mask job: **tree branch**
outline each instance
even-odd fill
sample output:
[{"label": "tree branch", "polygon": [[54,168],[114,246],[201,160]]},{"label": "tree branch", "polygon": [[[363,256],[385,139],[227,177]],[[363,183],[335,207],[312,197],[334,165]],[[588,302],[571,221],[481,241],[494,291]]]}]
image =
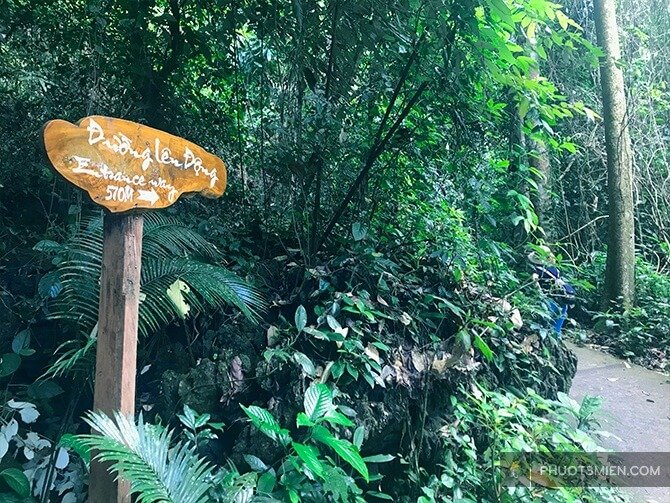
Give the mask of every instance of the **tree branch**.
[{"label": "tree branch", "polygon": [[346,195],[329,221],[320,239],[315,251],[320,249],[328,238],[344,213],[356,192],[371,170],[374,164],[405,119],[430,83],[426,81],[422,83],[404,107],[391,128],[388,131],[382,140],[375,142],[366,157],[365,163],[354,181],[349,188]]}]

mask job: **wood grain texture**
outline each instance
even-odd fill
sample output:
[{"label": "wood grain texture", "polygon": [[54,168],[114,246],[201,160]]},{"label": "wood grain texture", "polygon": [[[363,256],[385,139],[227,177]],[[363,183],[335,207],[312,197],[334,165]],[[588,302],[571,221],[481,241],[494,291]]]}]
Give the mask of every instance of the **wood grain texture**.
[{"label": "wood grain texture", "polygon": [[81,119],[76,126],[64,120],[53,120],[46,123],[43,130],[44,143],[47,155],[57,172],[76,186],[86,191],[96,203],[113,212],[121,212],[139,208],[164,208],[174,203],[182,194],[199,193],[207,197],[220,197],[225,190],[227,181],[226,167],[222,160],[197,145],[186,140],[152,128],[125,120],[100,116],[92,116]]},{"label": "wood grain texture", "polygon": [[[94,410],[103,412],[109,415],[116,411],[128,416],[134,416],[137,342],[143,219],[141,214],[122,215],[106,214],[104,218],[104,236],[100,296],[94,399]],[[108,473],[106,464],[91,462],[90,493],[90,503],[129,503],[129,485],[123,481],[114,481],[114,477]]]}]

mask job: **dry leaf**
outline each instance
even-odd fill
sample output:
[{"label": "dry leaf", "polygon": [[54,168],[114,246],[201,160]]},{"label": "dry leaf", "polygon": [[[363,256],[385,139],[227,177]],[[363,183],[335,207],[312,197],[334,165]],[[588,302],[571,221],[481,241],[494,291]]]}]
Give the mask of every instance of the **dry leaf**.
[{"label": "dry leaf", "polygon": [[420,372],[424,371],[426,367],[426,361],[425,356],[421,353],[417,351],[412,351],[411,354],[412,363],[416,370]]},{"label": "dry leaf", "polygon": [[379,353],[378,349],[374,346],[370,344],[369,343],[365,349],[365,353],[369,358],[373,360],[379,364],[381,364]]},{"label": "dry leaf", "polygon": [[516,308],[512,310],[511,314],[510,319],[513,324],[515,328],[520,329],[523,325],[523,320],[520,311]]},{"label": "dry leaf", "polygon": [[278,328],[275,326],[271,325],[268,329],[266,335],[267,343],[268,347],[271,347],[275,345],[279,337]]}]

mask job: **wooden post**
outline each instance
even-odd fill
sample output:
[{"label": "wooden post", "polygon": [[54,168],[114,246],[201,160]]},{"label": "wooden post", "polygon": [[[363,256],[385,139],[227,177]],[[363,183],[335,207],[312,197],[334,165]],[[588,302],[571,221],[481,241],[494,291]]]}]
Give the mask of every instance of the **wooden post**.
[{"label": "wooden post", "polygon": [[[226,166],[222,160],[199,146],[184,139],[146,126],[121,119],[101,116],[90,116],[82,119],[75,125],[59,119],[48,121],[43,128],[44,148],[56,171],[69,181],[89,194],[93,201],[112,212],[105,215],[99,310],[94,409],[109,415],[116,411],[129,416],[134,416],[137,339],[143,216],[126,212],[139,209],[155,210],[173,205],[182,193],[199,193],[207,197],[219,197],[224,193],[227,182]],[[103,464],[91,462],[89,503],[130,503],[129,484],[115,481]]]},{"label": "wooden post", "polygon": [[[130,416],[134,416],[137,343],[143,216],[136,214],[115,214],[107,213],[104,217],[104,230],[102,268],[101,272],[94,402],[94,410],[110,414],[117,411]],[[129,485],[126,481],[114,482],[114,476],[109,473],[105,464],[91,462],[90,503],[130,503]]]}]

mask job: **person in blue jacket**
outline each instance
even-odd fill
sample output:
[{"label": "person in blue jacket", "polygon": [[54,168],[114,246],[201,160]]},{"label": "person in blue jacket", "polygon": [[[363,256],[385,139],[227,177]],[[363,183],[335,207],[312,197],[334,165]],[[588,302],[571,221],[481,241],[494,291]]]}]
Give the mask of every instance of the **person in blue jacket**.
[{"label": "person in blue jacket", "polygon": [[555,264],[555,259],[548,247],[541,246],[542,256],[536,252],[529,254],[528,259],[533,267],[533,275],[536,279],[541,290],[547,296],[547,300],[550,312],[555,316],[553,327],[555,333],[560,337],[563,326],[568,317],[568,313],[569,309],[574,307],[575,297],[576,292],[574,287],[562,279],[560,272]]}]

